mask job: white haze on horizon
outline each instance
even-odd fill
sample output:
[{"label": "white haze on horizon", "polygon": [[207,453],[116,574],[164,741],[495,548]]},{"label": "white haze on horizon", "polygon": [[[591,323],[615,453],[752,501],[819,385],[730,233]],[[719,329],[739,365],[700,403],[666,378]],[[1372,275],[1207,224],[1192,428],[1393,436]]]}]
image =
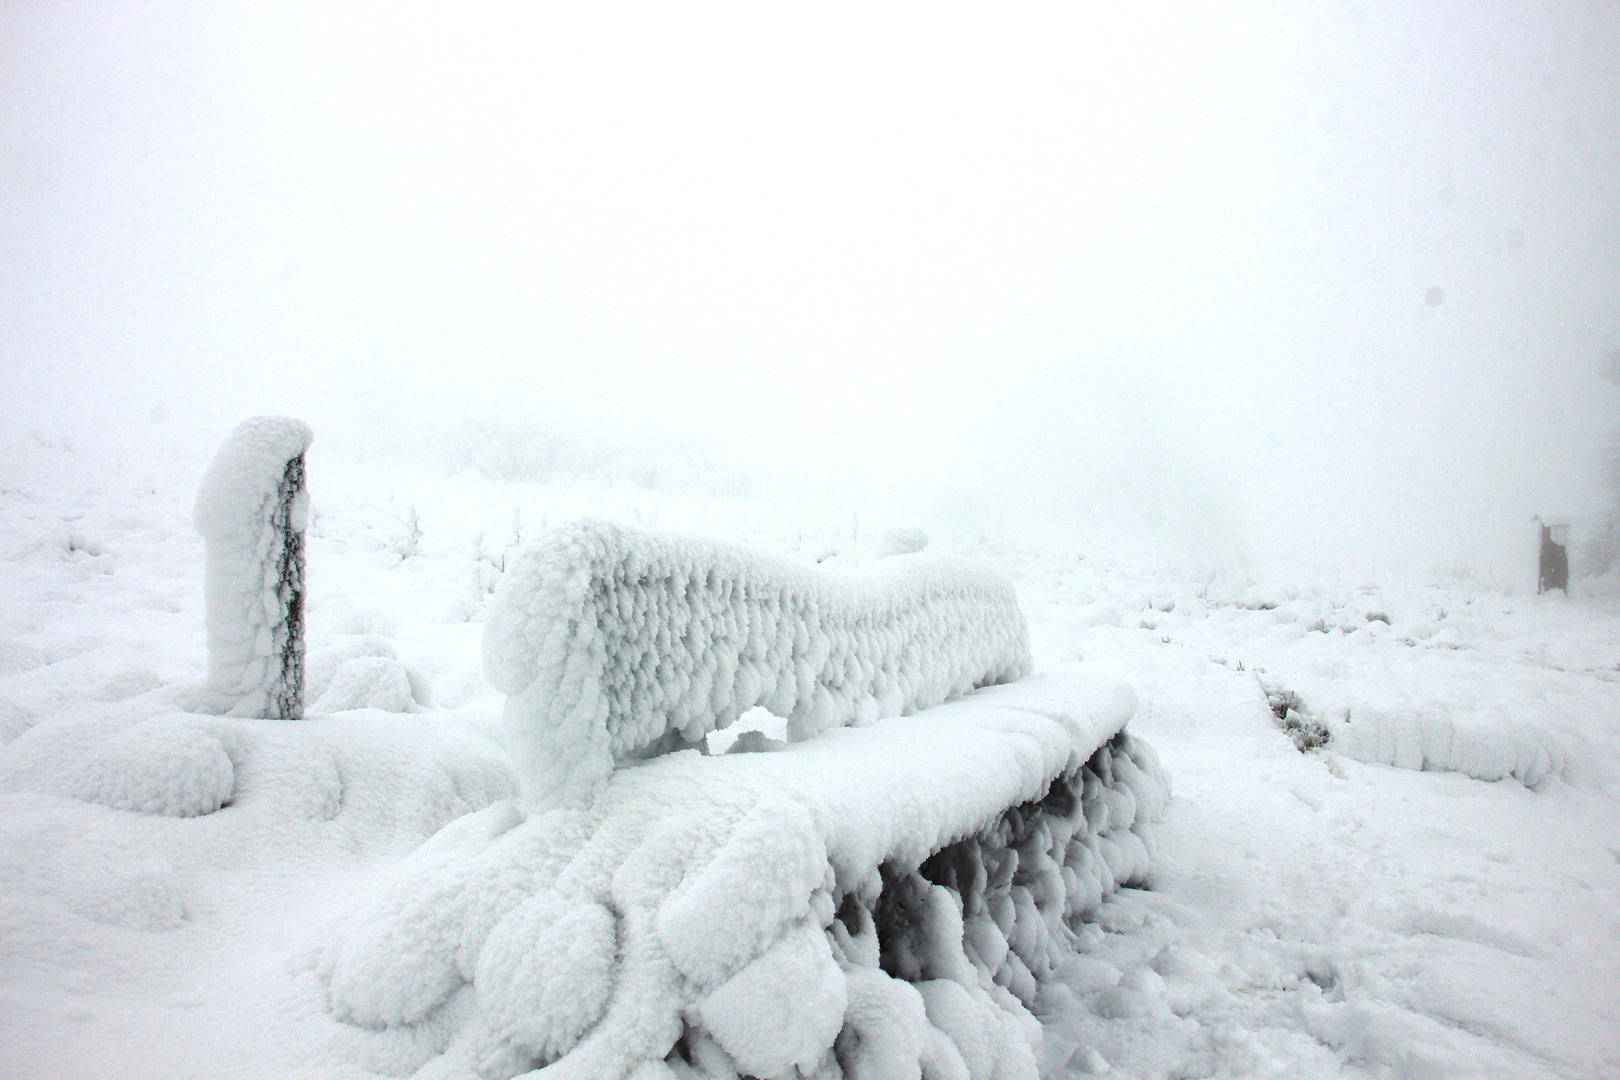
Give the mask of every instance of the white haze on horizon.
[{"label": "white haze on horizon", "polygon": [[287,411],[350,439],[398,440],[469,417],[616,440],[686,439],[774,479],[804,475],[851,502],[910,507],[920,520],[1147,531],[1218,552],[1517,572],[1533,512],[1602,513],[1601,447],[1620,422],[1620,390],[1600,377],[1620,324],[1620,6],[1511,3],[1433,5],[1055,6],[992,14],[952,8],[589,6],[589,11],[388,6],[4,4],[0,11],[0,384],[9,427],[88,432],[150,427],[155,408],[206,443],[252,412]]}]

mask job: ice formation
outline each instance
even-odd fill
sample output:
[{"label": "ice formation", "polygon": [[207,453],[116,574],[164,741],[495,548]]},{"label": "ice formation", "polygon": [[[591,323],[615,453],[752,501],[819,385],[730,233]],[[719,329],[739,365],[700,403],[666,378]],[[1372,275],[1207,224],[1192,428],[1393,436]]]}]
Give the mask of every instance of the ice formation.
[{"label": "ice formation", "polygon": [[195,524],[206,540],[206,588],[209,667],[202,711],[274,719],[303,718],[303,535],[308,515],[303,456],[313,436],[301,420],[261,415],[242,422],[219,449],[205,473],[195,504]]},{"label": "ice formation", "polygon": [[1484,781],[1513,779],[1534,790],[1553,777],[1580,775],[1586,765],[1577,755],[1586,750],[1585,759],[1594,758],[1582,733],[1549,731],[1544,726],[1490,710],[1460,717],[1432,708],[1410,706],[1360,710],[1353,723],[1337,717],[1330,720],[1334,751],[1358,761],[1410,769],[1454,771]]},{"label": "ice formation", "polygon": [[789,720],[788,737],[795,742],[835,727],[920,711],[978,687],[1015,680],[1031,669],[1027,630],[1011,582],[967,560],[923,553],[894,556],[862,570],[828,574],[717,540],[670,536],[588,520],[552,530],[517,555],[498,588],[483,638],[488,679],[508,696],[505,710],[529,808],[585,803],[602,789],[616,764],[694,745],[757,705]]},{"label": "ice formation", "polygon": [[336,1015],[373,1031],[430,1028],[454,1016],[459,1031],[419,1075],[510,1077],[540,1066],[544,1078],[842,1077],[1034,1080],[1039,1026],[1030,1013],[1039,983],[1071,954],[1079,927],[1117,887],[1143,880],[1168,783],[1151,750],[1122,730],[1136,705],[1128,686],[1072,677],[1038,677],[978,691],[924,713],[826,733],[775,752],[706,756],[686,750],[614,772],[594,803],[530,814],[506,803],[453,823],[414,855],[391,887],[328,934],[314,962]]}]

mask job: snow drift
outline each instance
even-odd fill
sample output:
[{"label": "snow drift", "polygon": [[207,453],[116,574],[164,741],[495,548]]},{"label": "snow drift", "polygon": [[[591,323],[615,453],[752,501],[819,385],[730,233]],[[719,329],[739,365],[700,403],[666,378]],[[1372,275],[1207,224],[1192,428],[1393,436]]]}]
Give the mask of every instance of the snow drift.
[{"label": "snow drift", "polygon": [[307,522],[308,498],[304,482],[304,454],[313,437],[304,422],[284,417],[262,416],[243,421],[219,449],[205,473],[195,504],[195,525],[206,541],[207,634],[209,663],[206,694],[199,711],[276,719],[301,719],[303,708],[303,533]]},{"label": "snow drift", "polygon": [[1573,724],[1542,725],[1490,709],[1457,713],[1420,705],[1379,709],[1365,707],[1354,714],[1354,721],[1336,716],[1329,719],[1333,750],[1354,760],[1406,769],[1452,771],[1489,782],[1512,779],[1531,789],[1540,789],[1551,777],[1578,778],[1593,772],[1599,752]]},{"label": "snow drift", "polygon": [[[447,823],[516,794],[511,771],[494,746],[442,722],[372,712],[299,724],[171,712],[154,700],[126,704],[101,713],[44,720],[0,752],[0,872],[8,918],[3,975],[12,986],[19,969],[69,972],[89,991],[81,966],[102,947],[114,950],[104,980],[115,985],[131,977],[154,950],[179,946],[126,936],[106,938],[107,927],[153,935],[177,931],[206,940],[223,914],[211,884],[225,867],[281,900],[300,891],[278,873],[308,882],[352,869],[357,851],[373,855],[426,840]],[[59,1071],[35,1061],[5,1075],[108,1075],[138,1059],[152,1075],[198,1075],[197,1070],[133,1058],[126,1044],[113,1066]]]},{"label": "snow drift", "polygon": [[526,800],[532,809],[586,802],[603,788],[615,764],[690,747],[758,705],[787,720],[790,742],[834,728],[924,710],[975,688],[1015,680],[1031,670],[1027,630],[1011,582],[969,561],[925,553],[897,555],[868,568],[840,573],[821,572],[723,541],[662,535],[589,520],[552,530],[518,554],[496,593],[483,638],[486,674],[508,696],[506,711]]},{"label": "snow drift", "polygon": [[231,798],[236,782],[233,752],[240,759],[237,734],[224,719],[184,714],[165,715],[133,722],[124,717],[93,715],[50,720],[23,733],[0,759],[0,792],[30,792],[55,795],[136,813],[183,818],[213,814]]},{"label": "snow drift", "polygon": [[1136,704],[1128,687],[1107,680],[1039,677],[979,691],[924,713],[836,731],[768,753],[674,753],[613,772],[598,800],[525,815],[516,803],[501,804],[453,823],[411,857],[392,886],[327,935],[313,960],[336,1015],[383,1038],[454,1025],[443,1055],[422,1054],[420,1076],[513,1076],[541,1066],[545,1078],[710,1077],[1034,1078],[1039,1026],[1030,1013],[1039,985],[1072,952],[1076,929],[1115,888],[1143,880],[1168,783],[1151,750],[1122,730]]}]

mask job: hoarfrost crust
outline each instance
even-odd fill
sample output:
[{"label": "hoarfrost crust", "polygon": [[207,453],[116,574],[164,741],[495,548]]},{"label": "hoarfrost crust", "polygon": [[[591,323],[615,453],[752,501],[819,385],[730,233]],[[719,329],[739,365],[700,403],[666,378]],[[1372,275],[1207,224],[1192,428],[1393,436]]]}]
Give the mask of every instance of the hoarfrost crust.
[{"label": "hoarfrost crust", "polygon": [[835,731],[770,754],[672,754],[612,774],[606,792],[588,808],[558,808],[526,817],[511,803],[457,820],[414,854],[391,885],[326,934],[310,959],[337,1016],[367,1030],[426,1029],[452,1015],[457,1029],[444,1056],[421,1075],[509,1077],[535,1069],[555,1080],[750,1075],[773,1080],[841,1077],[1036,1080],[1037,994],[1094,931],[1084,925],[1117,888],[1143,882],[1170,784],[1151,749],[1123,731],[1136,700],[1121,684],[1070,677],[1038,677],[973,693],[925,714]]},{"label": "hoarfrost crust", "polygon": [[835,574],[817,571],[715,539],[667,536],[589,520],[552,530],[518,555],[497,591],[484,636],[485,673],[503,693],[526,797],[534,808],[587,800],[599,790],[616,764],[693,745],[757,705],[789,720],[788,739],[798,741],[832,728],[927,709],[977,687],[1016,680],[1031,670],[1027,629],[1010,581],[967,560],[924,553],[899,555],[862,570]]},{"label": "hoarfrost crust", "polygon": [[196,501],[195,524],[205,539],[209,671],[201,711],[278,719],[302,718],[304,641],[303,630],[304,530],[309,516],[303,456],[313,437],[307,425],[290,417],[253,417],[239,425],[218,451],[204,475]]}]

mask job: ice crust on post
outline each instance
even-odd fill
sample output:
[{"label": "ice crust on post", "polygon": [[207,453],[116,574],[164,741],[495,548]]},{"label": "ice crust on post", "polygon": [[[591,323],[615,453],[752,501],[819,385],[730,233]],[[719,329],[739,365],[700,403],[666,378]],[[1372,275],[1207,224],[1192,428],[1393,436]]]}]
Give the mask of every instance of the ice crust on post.
[{"label": "ice crust on post", "polygon": [[724,1077],[920,1080],[1035,1080],[1039,1025],[1031,1015],[1042,983],[1068,963],[1107,895],[1144,881],[1169,783],[1150,748],[1123,730],[1136,705],[1130,689],[1112,680],[1040,676],[975,692],[923,713],[830,732],[774,752],[708,756],[685,750],[615,771],[593,804],[530,814],[508,803],[460,819],[415,853],[391,885],[326,935],[311,958],[336,1016],[390,1044],[436,1045],[408,1065],[420,1076],[513,1077],[536,1069],[543,1080]]},{"label": "ice crust on post", "polygon": [[303,622],[304,557],[303,536],[309,512],[303,461],[313,433],[301,420],[262,415],[241,422],[216,453],[203,477],[196,501],[195,524],[205,539],[208,670],[205,693],[198,711],[274,719],[302,719],[304,643]]},{"label": "ice crust on post", "polygon": [[507,696],[506,711],[526,800],[532,809],[585,804],[602,789],[615,765],[695,745],[758,705],[788,720],[788,741],[799,741],[830,729],[924,710],[981,686],[1013,681],[1030,672],[1028,633],[1011,582],[971,561],[926,553],[898,555],[854,572],[822,572],[720,540],[665,535],[588,520],[552,530],[518,555],[497,590],[484,635],[485,674]]}]

